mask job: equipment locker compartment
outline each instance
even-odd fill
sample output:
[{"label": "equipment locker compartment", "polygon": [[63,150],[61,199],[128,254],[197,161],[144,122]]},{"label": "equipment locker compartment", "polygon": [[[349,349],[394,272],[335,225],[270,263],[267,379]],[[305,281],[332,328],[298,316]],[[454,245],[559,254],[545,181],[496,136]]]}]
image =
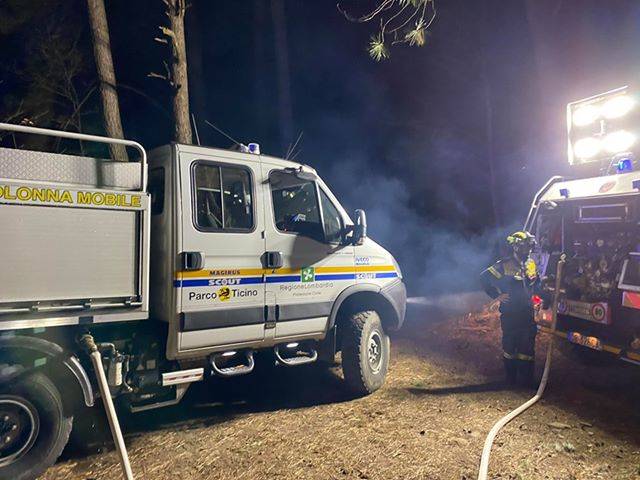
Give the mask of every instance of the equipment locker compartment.
[{"label": "equipment locker compartment", "polygon": [[[55,314],[50,323],[56,324],[79,323],[81,314],[85,321],[104,320],[103,314],[116,315],[127,312],[121,319],[145,318],[147,314],[147,274],[149,197],[144,191],[145,164],[116,162],[84,157],[1,148],[0,156],[0,223],[3,227],[0,260],[4,273],[0,278],[0,328],[9,328],[14,322]],[[101,313],[95,319],[93,313]]]}]

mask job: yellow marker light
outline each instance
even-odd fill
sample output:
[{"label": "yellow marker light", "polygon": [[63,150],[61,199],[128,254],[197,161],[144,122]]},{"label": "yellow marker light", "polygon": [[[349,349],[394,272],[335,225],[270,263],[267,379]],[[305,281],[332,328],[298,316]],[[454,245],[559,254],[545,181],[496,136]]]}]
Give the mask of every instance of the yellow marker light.
[{"label": "yellow marker light", "polygon": [[585,342],[585,346],[586,346],[593,349],[597,349],[600,347],[600,343],[598,339],[594,337],[587,337]]},{"label": "yellow marker light", "polygon": [[600,141],[593,137],[587,137],[577,141],[574,145],[574,152],[575,156],[582,159],[586,159],[591,158],[598,154],[601,150],[602,146]]},{"label": "yellow marker light", "polygon": [[603,141],[603,145],[606,150],[611,153],[615,153],[627,151],[633,146],[636,141],[636,136],[633,134],[625,130],[620,130],[609,134],[605,137]]},{"label": "yellow marker light", "polygon": [[586,105],[578,108],[573,112],[572,119],[574,126],[584,126],[588,125],[592,123],[599,118],[601,113],[599,108],[593,105]]},{"label": "yellow marker light", "polygon": [[603,116],[609,119],[619,118],[625,115],[631,111],[635,105],[634,99],[625,95],[619,95],[605,102],[602,106],[601,113],[602,111]]}]

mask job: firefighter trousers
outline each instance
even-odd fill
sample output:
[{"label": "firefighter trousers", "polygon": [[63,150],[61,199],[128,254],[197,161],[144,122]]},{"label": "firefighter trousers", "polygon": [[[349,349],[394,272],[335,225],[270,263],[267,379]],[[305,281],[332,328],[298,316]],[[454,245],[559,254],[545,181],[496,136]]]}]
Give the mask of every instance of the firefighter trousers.
[{"label": "firefighter trousers", "polygon": [[501,313],[502,342],[505,371],[508,383],[515,383],[519,375],[524,383],[529,383],[533,381],[535,353],[535,340],[537,328],[533,318],[533,311],[529,310],[516,313]]}]

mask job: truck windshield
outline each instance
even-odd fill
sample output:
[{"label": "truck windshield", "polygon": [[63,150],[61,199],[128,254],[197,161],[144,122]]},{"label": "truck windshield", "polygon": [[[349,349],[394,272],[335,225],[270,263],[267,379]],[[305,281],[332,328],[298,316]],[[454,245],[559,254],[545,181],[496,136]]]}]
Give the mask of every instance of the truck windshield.
[{"label": "truck windshield", "polygon": [[327,242],[332,243],[341,242],[343,231],[343,222],[342,217],[336,207],[329,198],[325,192],[321,189],[320,194],[321,203],[324,222],[324,228],[325,238]]}]

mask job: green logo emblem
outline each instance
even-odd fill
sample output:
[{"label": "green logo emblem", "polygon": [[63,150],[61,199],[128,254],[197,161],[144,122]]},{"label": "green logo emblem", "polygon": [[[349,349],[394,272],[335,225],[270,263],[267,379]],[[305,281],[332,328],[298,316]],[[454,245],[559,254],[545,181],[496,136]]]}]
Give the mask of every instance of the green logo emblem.
[{"label": "green logo emblem", "polygon": [[301,269],[301,282],[313,282],[315,279],[315,271],[313,267],[306,267]]}]

